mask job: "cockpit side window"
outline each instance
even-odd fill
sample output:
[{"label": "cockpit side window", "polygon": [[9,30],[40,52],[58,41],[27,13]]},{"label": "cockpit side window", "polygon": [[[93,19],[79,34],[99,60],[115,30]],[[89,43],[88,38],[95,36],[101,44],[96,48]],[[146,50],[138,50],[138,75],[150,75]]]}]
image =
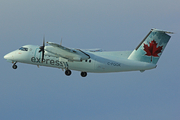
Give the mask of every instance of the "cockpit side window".
[{"label": "cockpit side window", "polygon": [[19,49],[19,50],[24,51],[28,51],[28,48],[22,47],[20,48]]}]

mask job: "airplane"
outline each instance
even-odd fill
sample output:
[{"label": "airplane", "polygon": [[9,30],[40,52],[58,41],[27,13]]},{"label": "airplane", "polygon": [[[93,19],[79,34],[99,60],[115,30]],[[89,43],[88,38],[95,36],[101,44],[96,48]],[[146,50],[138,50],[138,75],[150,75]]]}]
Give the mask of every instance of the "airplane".
[{"label": "airplane", "polygon": [[40,66],[44,66],[58,68],[63,70],[67,76],[70,76],[72,72],[70,71],[73,70],[80,71],[82,77],[86,77],[88,73],[106,73],[117,72],[138,71],[143,72],[147,70],[153,69],[157,67],[157,63],[170,38],[171,36],[167,34],[172,34],[174,33],[157,29],[151,29],[150,31],[137,47],[132,51],[103,51],[100,49],[89,49],[85,50],[65,47],[60,44],[58,44],[51,42],[47,42],[48,46],[45,46],[45,38],[43,38],[43,45],[39,47],[40,46],[34,45],[26,45],[21,47],[17,50],[10,52],[3,57],[9,62],[13,63],[12,69],[17,69],[17,63],[23,63],[35,65]]}]

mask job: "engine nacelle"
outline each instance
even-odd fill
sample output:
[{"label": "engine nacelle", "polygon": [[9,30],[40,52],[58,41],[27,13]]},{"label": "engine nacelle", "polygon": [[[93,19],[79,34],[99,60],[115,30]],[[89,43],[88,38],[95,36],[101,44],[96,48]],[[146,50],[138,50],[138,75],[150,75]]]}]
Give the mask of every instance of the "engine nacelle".
[{"label": "engine nacelle", "polygon": [[44,55],[55,57],[59,57],[55,55],[46,51],[45,51]]}]

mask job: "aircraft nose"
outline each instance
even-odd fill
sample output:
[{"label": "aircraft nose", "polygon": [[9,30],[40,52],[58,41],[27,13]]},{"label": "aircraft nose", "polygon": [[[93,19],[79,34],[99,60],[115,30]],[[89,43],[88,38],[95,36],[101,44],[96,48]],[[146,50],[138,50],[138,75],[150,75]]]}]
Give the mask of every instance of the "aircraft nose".
[{"label": "aircraft nose", "polygon": [[12,59],[12,55],[9,53],[5,55],[4,58],[5,59]]}]

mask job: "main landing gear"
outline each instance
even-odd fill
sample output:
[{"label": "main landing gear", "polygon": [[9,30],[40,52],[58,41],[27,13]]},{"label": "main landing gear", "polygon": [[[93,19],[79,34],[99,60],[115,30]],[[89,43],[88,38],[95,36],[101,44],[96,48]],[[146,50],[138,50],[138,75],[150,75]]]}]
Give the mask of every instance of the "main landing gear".
[{"label": "main landing gear", "polygon": [[12,67],[13,69],[17,69],[17,65],[15,64],[18,62],[15,62]]},{"label": "main landing gear", "polygon": [[84,77],[88,76],[87,75],[87,72],[81,72],[81,76]]},{"label": "main landing gear", "polygon": [[65,72],[66,75],[69,76],[71,75],[71,71],[67,69]]},{"label": "main landing gear", "polygon": [[[70,76],[72,72],[70,71],[72,70],[67,69],[65,72],[66,75],[69,76]],[[87,72],[81,72],[81,76],[84,77],[88,76],[87,75]]]}]

